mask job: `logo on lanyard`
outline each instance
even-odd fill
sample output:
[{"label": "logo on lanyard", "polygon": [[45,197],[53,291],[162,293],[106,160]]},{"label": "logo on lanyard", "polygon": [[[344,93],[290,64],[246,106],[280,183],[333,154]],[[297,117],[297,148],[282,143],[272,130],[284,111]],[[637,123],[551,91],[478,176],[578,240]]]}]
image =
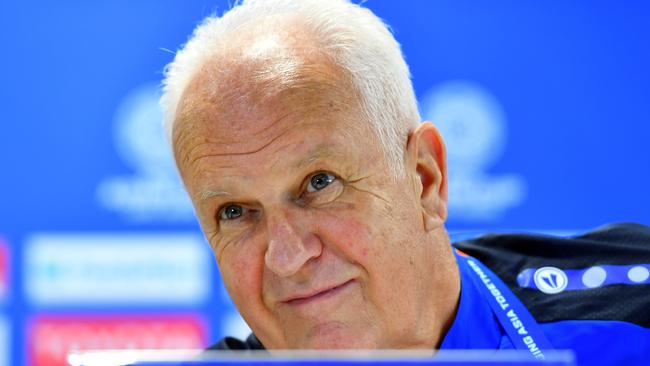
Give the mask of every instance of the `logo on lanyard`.
[{"label": "logo on lanyard", "polygon": [[556,294],[562,292],[567,287],[568,279],[565,273],[561,269],[554,267],[543,267],[536,270],[533,277],[535,284],[540,291],[549,294]]}]

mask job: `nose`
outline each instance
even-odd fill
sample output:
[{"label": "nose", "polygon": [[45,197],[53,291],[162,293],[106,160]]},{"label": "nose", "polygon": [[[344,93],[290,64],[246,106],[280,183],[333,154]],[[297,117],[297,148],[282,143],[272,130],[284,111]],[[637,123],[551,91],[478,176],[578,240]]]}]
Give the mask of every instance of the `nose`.
[{"label": "nose", "polygon": [[264,258],[266,267],[280,277],[288,277],[293,275],[299,271],[310,259],[320,257],[322,250],[322,245],[317,237],[307,231],[305,224],[301,225],[299,217],[300,214],[292,216],[286,212],[277,216],[268,218],[268,246]]}]

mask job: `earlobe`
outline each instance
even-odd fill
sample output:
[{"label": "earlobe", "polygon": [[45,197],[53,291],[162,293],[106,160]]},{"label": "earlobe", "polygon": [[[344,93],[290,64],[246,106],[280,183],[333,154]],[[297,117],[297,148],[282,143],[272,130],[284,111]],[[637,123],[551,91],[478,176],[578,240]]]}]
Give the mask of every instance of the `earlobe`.
[{"label": "earlobe", "polygon": [[447,183],[446,154],[443,140],[435,126],[429,122],[424,122],[415,129],[408,138],[407,153],[411,161],[411,167],[416,175],[416,184],[422,210],[424,228],[427,232],[442,227],[447,217]]}]

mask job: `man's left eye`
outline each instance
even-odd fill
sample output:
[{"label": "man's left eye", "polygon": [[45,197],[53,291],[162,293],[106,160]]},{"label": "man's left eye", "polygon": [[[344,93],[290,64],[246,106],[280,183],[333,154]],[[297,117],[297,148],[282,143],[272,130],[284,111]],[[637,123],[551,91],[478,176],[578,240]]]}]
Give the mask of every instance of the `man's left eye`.
[{"label": "man's left eye", "polygon": [[318,173],[312,176],[307,187],[307,192],[313,192],[321,190],[326,187],[336,179],[334,175],[327,173],[321,172],[323,173]]}]

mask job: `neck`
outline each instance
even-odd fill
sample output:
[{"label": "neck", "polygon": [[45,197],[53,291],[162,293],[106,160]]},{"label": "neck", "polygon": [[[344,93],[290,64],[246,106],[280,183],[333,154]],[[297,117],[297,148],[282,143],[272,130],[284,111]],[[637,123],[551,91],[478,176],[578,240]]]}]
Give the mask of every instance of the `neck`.
[{"label": "neck", "polygon": [[428,233],[419,242],[427,247],[426,255],[430,260],[415,262],[423,268],[418,268],[418,282],[414,290],[420,294],[419,298],[414,302],[415,307],[405,313],[407,317],[401,331],[402,335],[399,340],[392,339],[392,345],[383,348],[418,349],[438,349],[454,321],[459,304],[460,294],[460,274],[449,238],[445,230],[443,228]]}]

